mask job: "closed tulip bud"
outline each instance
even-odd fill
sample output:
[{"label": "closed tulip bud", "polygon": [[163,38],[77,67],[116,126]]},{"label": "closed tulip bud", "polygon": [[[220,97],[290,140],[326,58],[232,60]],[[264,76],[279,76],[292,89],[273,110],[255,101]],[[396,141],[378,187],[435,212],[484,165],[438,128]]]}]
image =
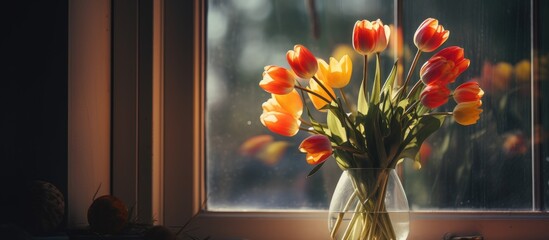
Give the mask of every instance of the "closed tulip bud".
[{"label": "closed tulip bud", "polygon": [[288,94],[284,95],[280,95],[272,94],[272,97],[262,105],[263,111],[266,112],[270,112],[274,111],[279,112],[285,112],[293,116],[297,119],[301,117],[303,110],[303,105],[300,94],[294,89],[293,91]]},{"label": "closed tulip bud", "polygon": [[458,103],[476,101],[480,100],[484,94],[484,92],[480,87],[478,82],[472,81],[471,82],[467,82],[462,84],[455,89],[454,92],[453,96],[454,100]]},{"label": "closed tulip bud", "polygon": [[480,109],[481,104],[482,106],[482,101],[478,100],[480,101],[475,101],[458,103],[454,109],[453,114],[455,121],[462,125],[471,125],[476,123],[479,119],[482,112],[482,109]]},{"label": "closed tulip bud", "polygon": [[438,20],[433,18],[428,18],[419,26],[414,35],[414,43],[419,50],[423,52],[432,52],[443,44],[448,38],[450,33],[447,29],[446,31],[443,26],[438,24]]},{"label": "closed tulip bud", "polygon": [[286,55],[287,60],[292,69],[297,76],[304,79],[308,79],[314,76],[318,69],[318,65],[316,57],[311,53],[308,49],[301,45],[295,45],[293,50],[289,50]]},{"label": "closed tulip bud", "polygon": [[260,81],[259,86],[269,93],[278,94],[287,94],[293,90],[295,82],[295,78],[294,74],[290,71],[282,67],[276,66],[265,66],[263,74],[263,79]]},{"label": "closed tulip bud", "polygon": [[378,20],[370,22],[371,21],[365,20],[357,21],[354,26],[353,33],[353,47],[359,54],[363,55],[367,55],[378,52],[381,52],[385,50],[388,44],[390,36],[390,27],[386,25],[383,25],[382,21],[378,19]]},{"label": "closed tulip bud", "polygon": [[313,135],[303,140],[299,147],[300,151],[307,154],[306,159],[307,163],[313,165],[319,164],[325,161],[332,154],[332,150],[331,143],[328,137],[324,135]]},{"label": "closed tulip bud", "polygon": [[448,100],[449,96],[451,92],[446,85],[430,84],[423,89],[423,90],[420,95],[421,103],[425,106],[432,109],[444,105]]}]

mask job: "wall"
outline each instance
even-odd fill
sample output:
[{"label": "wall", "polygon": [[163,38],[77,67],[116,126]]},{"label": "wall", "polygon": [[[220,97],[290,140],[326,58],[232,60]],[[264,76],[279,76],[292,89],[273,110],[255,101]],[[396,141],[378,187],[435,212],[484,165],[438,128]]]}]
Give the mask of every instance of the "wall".
[{"label": "wall", "polygon": [[13,216],[20,191],[28,181],[43,180],[53,183],[66,195],[67,191],[67,49],[68,0],[59,0],[55,1],[5,1],[0,11],[1,32],[0,37],[0,139],[0,181],[2,185],[0,193],[0,223],[13,222]]}]

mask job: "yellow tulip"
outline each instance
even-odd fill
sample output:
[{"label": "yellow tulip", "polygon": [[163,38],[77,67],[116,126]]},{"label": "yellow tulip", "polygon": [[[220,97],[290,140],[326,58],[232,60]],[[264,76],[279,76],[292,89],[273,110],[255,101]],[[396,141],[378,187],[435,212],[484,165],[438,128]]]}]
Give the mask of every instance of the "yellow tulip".
[{"label": "yellow tulip", "polygon": [[328,85],[333,88],[342,88],[346,86],[350,81],[352,73],[352,60],[348,55],[344,55],[339,61],[331,56],[329,60],[329,64],[322,59],[318,59],[318,65],[317,78],[321,79]]},{"label": "yellow tulip", "polygon": [[[309,84],[308,89],[329,100],[331,99],[329,94],[315,81],[311,79],[310,81],[309,79]],[[326,111],[321,109],[322,108],[329,103],[324,100],[314,95],[315,94],[308,93],[308,95],[312,102],[315,108],[320,111]],[[326,88],[330,93],[332,96],[336,96],[332,88],[328,85],[321,79],[319,79],[319,80]]]},{"label": "yellow tulip", "polygon": [[454,109],[453,114],[455,121],[462,125],[471,125],[476,123],[479,119],[482,112],[482,109],[480,109],[481,104],[482,106],[482,101],[478,100],[480,101],[475,101],[458,103]]}]

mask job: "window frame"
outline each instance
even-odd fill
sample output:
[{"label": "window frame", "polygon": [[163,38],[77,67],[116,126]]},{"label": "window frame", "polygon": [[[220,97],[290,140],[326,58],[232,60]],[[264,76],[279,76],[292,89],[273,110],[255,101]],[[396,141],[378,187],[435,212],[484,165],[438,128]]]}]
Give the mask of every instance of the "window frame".
[{"label": "window frame", "polygon": [[[163,159],[162,223],[167,226],[181,226],[191,220],[190,228],[195,229],[191,232],[199,236],[228,237],[255,239],[328,239],[327,212],[323,211],[289,212],[208,212],[205,207],[204,136],[205,57],[205,20],[206,0],[181,1],[173,0],[164,0],[162,5],[163,59],[163,114],[161,118],[163,133],[162,143]],[[480,235],[489,239],[538,239],[549,236],[545,229],[549,224],[549,213],[537,210],[540,206],[539,197],[541,186],[536,182],[534,194],[534,208],[532,212],[490,211],[485,212],[469,211],[415,211],[410,213],[410,232],[409,239],[440,239],[448,234],[461,236]],[[539,164],[535,164],[534,177],[540,177]],[[536,0],[532,0],[533,11]],[[189,77],[192,72],[192,85]]]}]

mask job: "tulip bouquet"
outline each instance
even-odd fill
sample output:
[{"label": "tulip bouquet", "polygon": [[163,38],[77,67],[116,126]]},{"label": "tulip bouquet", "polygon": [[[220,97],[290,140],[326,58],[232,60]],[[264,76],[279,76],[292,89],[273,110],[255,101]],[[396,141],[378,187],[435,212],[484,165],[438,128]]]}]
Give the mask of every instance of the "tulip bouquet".
[{"label": "tulip bouquet", "polygon": [[[261,123],[274,133],[286,136],[293,136],[300,130],[313,133],[298,146],[300,151],[306,153],[306,161],[314,166],[309,175],[319,170],[329,156],[333,156],[342,170],[360,168],[393,169],[405,159],[413,159],[415,166],[419,165],[419,149],[425,139],[441,127],[445,118],[452,117],[454,121],[462,125],[470,125],[478,121],[481,110],[483,92],[477,82],[467,82],[460,85],[452,91],[450,86],[462,72],[468,68],[469,60],[464,57],[464,50],[456,46],[444,48],[435,54],[423,64],[419,72],[419,80],[412,84],[411,78],[422,53],[434,52],[449,38],[449,31],[444,29],[435,18],[427,18],[417,29],[414,36],[414,43],[417,48],[417,52],[403,82],[397,82],[397,62],[383,82],[380,72],[380,53],[385,50],[389,42],[390,28],[380,20],[372,21],[362,20],[355,23],[352,35],[353,49],[364,57],[364,67],[356,105],[350,105],[343,89],[351,80],[352,64],[350,57],[344,56],[340,59],[330,58],[328,62],[315,57],[305,46],[297,45],[285,55],[292,70],[279,66],[266,66],[259,86],[273,96],[262,104],[263,112],[260,117]],[[351,225],[346,228],[344,236],[353,239],[396,239],[388,215],[373,216],[357,214]],[[351,176],[356,190],[354,196],[360,200],[362,212],[373,212],[384,210],[383,197],[375,197],[385,192],[378,179],[383,176]],[[368,92],[368,56],[376,59],[371,89]],[[327,113],[323,121],[314,118],[305,100],[306,94],[316,110]],[[451,97],[457,103],[452,112],[442,112],[435,109],[447,103]],[[339,228],[336,226],[331,233],[333,238]],[[307,85],[301,83],[297,78],[309,81]],[[302,117],[304,108],[308,119]],[[340,90],[338,95],[333,89]]]}]

